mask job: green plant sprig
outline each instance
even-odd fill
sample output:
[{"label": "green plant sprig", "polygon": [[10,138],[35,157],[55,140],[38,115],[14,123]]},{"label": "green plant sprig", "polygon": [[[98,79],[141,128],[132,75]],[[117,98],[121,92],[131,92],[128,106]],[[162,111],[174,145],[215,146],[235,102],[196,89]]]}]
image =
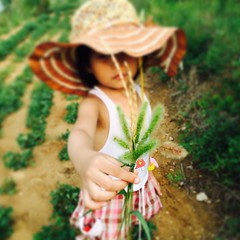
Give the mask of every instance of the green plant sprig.
[{"label": "green plant sprig", "polygon": [[[125,115],[120,107],[117,107],[117,110],[121,126],[123,133],[123,138],[115,137],[114,139],[126,152],[118,159],[123,165],[129,167],[129,171],[133,172],[135,167],[136,162],[140,157],[149,152],[153,150],[157,146],[157,141],[150,138],[150,137],[164,113],[164,109],[162,105],[158,106],[153,113],[151,120],[148,127],[145,132],[142,130],[145,130],[145,124],[147,112],[148,103],[144,102],[141,106],[139,113],[136,119],[136,127],[133,132],[129,125]],[[118,235],[123,228],[124,231],[129,233],[131,231],[127,231],[132,227],[132,215],[136,216],[141,224],[145,232],[147,239],[150,240],[151,238],[150,231],[148,226],[142,214],[138,211],[133,210],[133,184],[129,183],[126,190],[122,190],[119,194],[123,194],[125,198],[123,206],[122,220],[119,228]],[[128,234],[128,239],[131,239],[131,234]]]},{"label": "green plant sprig", "polygon": [[[118,112],[121,125],[124,135],[124,139],[116,137],[114,139],[120,146],[127,150],[118,160],[125,164],[135,163],[137,159],[146,153],[149,152],[155,148],[157,144],[157,140],[150,140],[149,138],[152,133],[156,127],[164,112],[164,109],[162,105],[158,106],[153,113],[152,119],[151,120],[149,126],[145,132],[146,133],[142,133],[143,125],[145,121],[146,114],[147,108],[147,102],[144,102],[141,107],[137,120],[137,125],[135,133],[134,132],[132,136],[129,129],[126,118],[123,112],[120,107],[116,107]],[[129,144],[130,141],[133,144]]]}]

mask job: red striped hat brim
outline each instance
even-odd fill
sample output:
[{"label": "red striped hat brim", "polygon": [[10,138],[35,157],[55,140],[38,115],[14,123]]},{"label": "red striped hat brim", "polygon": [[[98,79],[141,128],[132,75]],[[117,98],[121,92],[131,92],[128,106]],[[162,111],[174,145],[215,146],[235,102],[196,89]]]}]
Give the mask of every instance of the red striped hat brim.
[{"label": "red striped hat brim", "polygon": [[115,54],[121,52],[123,52],[133,57],[141,57],[146,56],[146,66],[159,66],[171,77],[176,74],[178,66],[186,51],[186,40],[184,32],[181,30],[176,28],[153,26],[147,27],[135,25],[120,25],[96,31],[96,30],[76,39],[70,43],[46,42],[37,46],[32,54],[29,58],[30,65],[33,71],[39,78],[47,83],[52,88],[66,93],[70,93],[80,95],[85,95],[89,89],[80,81],[76,68],[75,51],[78,46],[85,45],[103,54]]}]

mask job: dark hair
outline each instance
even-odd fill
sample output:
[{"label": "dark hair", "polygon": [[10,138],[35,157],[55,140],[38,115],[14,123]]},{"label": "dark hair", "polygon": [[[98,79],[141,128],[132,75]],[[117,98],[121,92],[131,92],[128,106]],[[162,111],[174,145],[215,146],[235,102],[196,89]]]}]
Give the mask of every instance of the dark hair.
[{"label": "dark hair", "polygon": [[98,82],[94,75],[92,74],[87,70],[90,66],[90,56],[92,49],[84,45],[79,47],[76,50],[76,61],[77,71],[79,76],[81,80],[84,85],[90,88],[92,88],[96,85],[98,85]]},{"label": "dark hair", "polygon": [[[92,88],[100,83],[98,81],[93,74],[88,71],[88,68],[90,68],[90,55],[93,50],[90,48],[84,45],[79,47],[76,50],[76,62],[77,70],[79,77],[84,85],[90,88]],[[133,78],[133,80],[136,80],[139,74],[139,68]]]}]

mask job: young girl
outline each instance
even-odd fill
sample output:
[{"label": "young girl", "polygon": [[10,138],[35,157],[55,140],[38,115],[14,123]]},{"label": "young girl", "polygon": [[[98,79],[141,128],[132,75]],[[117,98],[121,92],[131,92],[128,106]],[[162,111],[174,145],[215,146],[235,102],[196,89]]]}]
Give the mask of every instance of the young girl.
[{"label": "young girl", "polygon": [[[80,105],[77,120],[69,136],[68,147],[69,156],[81,178],[81,190],[79,198],[79,203],[71,217],[71,223],[81,230],[83,238],[88,237],[92,239],[125,239],[124,232],[118,233],[118,228],[121,218],[124,196],[118,193],[130,183],[134,183],[134,192],[133,199],[134,209],[141,211],[145,219],[149,219],[161,209],[161,203],[157,194],[161,194],[160,188],[155,178],[148,172],[149,154],[145,155],[143,159],[144,164],[133,173],[126,168],[117,160],[125,151],[112,138],[123,135],[115,106],[120,106],[126,117],[130,120],[130,108],[124,87],[123,80],[128,85],[129,73],[135,80],[141,70],[141,63],[143,58],[144,68],[155,65],[162,67],[169,76],[175,75],[177,67],[185,52],[185,35],[181,29],[153,26],[142,26],[132,5],[126,0],[89,0],[78,9],[73,17],[72,24],[71,43],[63,43],[49,42],[38,45],[30,58],[30,64],[34,72],[51,87],[64,92],[86,96]],[[136,83],[134,87],[137,94],[137,104],[139,108],[143,100],[148,101],[146,96],[142,97],[140,88]],[[147,110],[146,127],[151,119],[151,110],[149,105]],[[113,54],[118,66],[113,61]],[[93,210],[87,214],[88,209]]]}]

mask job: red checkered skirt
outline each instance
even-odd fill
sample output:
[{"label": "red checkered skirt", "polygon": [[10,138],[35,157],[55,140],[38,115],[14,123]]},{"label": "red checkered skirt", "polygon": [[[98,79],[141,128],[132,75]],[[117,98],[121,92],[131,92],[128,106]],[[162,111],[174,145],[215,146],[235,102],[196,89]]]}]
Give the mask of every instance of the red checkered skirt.
[{"label": "red checkered skirt", "polygon": [[[105,240],[126,239],[125,236],[124,230],[123,228],[119,234],[119,228],[121,221],[124,199],[124,195],[118,195],[113,199],[106,204],[103,208],[89,212],[88,214],[84,215],[88,210],[83,206],[82,193],[80,192],[79,198],[79,202],[70,219],[70,223],[81,230],[82,236],[76,239],[97,239]],[[148,180],[143,188],[133,193],[133,204],[134,202],[133,210],[137,210],[141,212],[145,219],[148,220],[154,215],[159,212],[162,207],[160,199],[152,182],[152,178],[149,174]],[[95,228],[95,232],[95,236],[89,234],[92,228]],[[135,216],[132,217],[133,224],[137,224],[137,220]],[[101,231],[97,229],[100,223]],[[96,236],[96,229],[98,233]]]}]

